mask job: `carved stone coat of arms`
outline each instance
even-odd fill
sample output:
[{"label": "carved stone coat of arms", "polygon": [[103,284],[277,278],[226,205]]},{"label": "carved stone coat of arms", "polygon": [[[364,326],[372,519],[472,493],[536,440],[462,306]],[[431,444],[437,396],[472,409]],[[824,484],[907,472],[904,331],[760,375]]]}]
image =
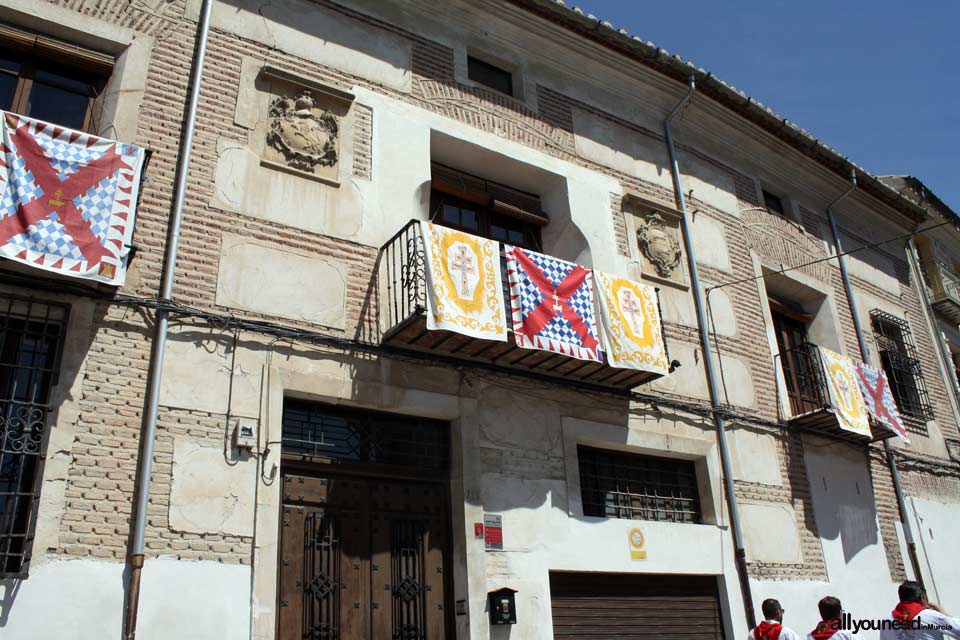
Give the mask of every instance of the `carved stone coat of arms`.
[{"label": "carved stone coat of arms", "polygon": [[653,266],[661,277],[669,277],[680,262],[681,254],[679,243],[673,231],[659,214],[653,214],[645,219],[637,228],[637,234],[639,247],[642,253]]},{"label": "carved stone coat of arms", "polygon": [[312,173],[317,166],[330,167],[338,163],[337,140],[339,132],[338,118],[329,111],[317,107],[310,91],[304,90],[294,97],[284,96],[275,98],[271,103],[269,109],[270,122],[267,134],[267,143],[282,155],[288,166]]}]

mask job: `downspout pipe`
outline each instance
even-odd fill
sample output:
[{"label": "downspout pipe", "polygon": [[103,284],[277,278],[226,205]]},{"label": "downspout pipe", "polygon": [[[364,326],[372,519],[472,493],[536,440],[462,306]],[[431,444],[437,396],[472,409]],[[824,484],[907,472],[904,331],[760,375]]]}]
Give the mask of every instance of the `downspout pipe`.
[{"label": "downspout pipe", "polygon": [[[844,287],[853,324],[863,362],[870,365],[871,358],[864,336],[844,254],[840,235],[833,208],[857,188],[856,173],[851,170],[851,184],[848,189],[827,206],[827,212]],[[884,439],[883,444],[890,471],[909,557],[917,581],[923,582],[915,541],[910,523],[903,490],[894,453],[888,439]]]},{"label": "downspout pipe", "polygon": [[[136,502],[128,556],[130,577],[124,622],[124,636],[126,640],[134,640],[136,633],[141,577],[144,560],[144,542],[148,511],[158,412],[159,395],[169,320],[169,311],[161,306],[156,312],[154,336],[152,343],[146,401],[142,424],[140,466],[134,493]],[[202,0],[188,95],[180,152],[177,162],[173,203],[167,231],[163,272],[158,302],[171,302],[192,147],[196,126],[196,118],[208,41],[212,0]]]},{"label": "downspout pipe", "polygon": [[677,203],[681,214],[681,228],[696,310],[705,370],[712,407],[712,414],[717,430],[720,456],[730,514],[735,560],[747,622],[750,628],[756,627],[756,618],[749,581],[741,526],[723,414],[710,340],[705,304],[699,278],[690,225],[672,131],[672,122],[690,102],[696,90],[695,79],[691,74],[687,93],[670,113],[664,122],[664,129]]}]

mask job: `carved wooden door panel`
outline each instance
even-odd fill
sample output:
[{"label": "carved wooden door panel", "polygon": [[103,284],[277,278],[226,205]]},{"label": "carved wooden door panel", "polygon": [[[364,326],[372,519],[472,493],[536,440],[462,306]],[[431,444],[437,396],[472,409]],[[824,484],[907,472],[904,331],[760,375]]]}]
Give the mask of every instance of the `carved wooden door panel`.
[{"label": "carved wooden door panel", "polygon": [[281,542],[279,582],[278,635],[279,640],[367,640],[369,636],[369,617],[367,605],[369,601],[369,488],[363,480],[347,478],[285,475],[281,519]]},{"label": "carved wooden door panel", "polygon": [[278,640],[443,640],[446,628],[444,552],[448,541],[445,487],[439,485],[370,480],[348,477],[309,477],[286,474],[284,478],[280,549]]},{"label": "carved wooden door panel", "polygon": [[371,590],[373,598],[371,616],[374,640],[440,640],[445,638],[445,581],[444,550],[447,543],[445,491],[440,485],[420,484],[402,484],[385,481],[371,486],[372,538]]}]

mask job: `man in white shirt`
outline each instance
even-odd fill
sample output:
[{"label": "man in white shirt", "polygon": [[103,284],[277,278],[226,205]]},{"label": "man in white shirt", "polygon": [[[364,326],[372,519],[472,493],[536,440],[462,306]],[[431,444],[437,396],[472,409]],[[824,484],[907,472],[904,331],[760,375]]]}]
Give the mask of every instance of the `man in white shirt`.
[{"label": "man in white shirt", "polygon": [[855,640],[856,636],[847,629],[842,629],[843,612],[841,600],[832,596],[826,596],[819,601],[818,607],[821,617],[821,621],[814,630],[807,634],[807,640]]},{"label": "man in white shirt", "polygon": [[[946,615],[938,605],[929,602],[922,584],[914,581],[906,581],[899,586],[898,593],[900,602],[890,615],[886,618],[888,625],[881,629],[880,636],[881,640],[943,640],[947,638],[960,638],[960,620]],[[903,628],[897,629],[889,628],[894,620]]]},{"label": "man in white shirt", "polygon": [[783,615],[785,611],[776,599],[769,598],[763,601],[761,608],[765,620],[752,630],[748,636],[748,640],[800,640],[799,636],[791,630],[782,626]]}]

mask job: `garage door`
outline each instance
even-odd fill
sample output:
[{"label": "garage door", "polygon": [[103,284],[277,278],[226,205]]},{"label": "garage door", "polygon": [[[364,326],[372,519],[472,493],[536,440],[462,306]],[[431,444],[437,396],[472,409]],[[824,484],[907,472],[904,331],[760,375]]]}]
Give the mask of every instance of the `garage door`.
[{"label": "garage door", "polygon": [[550,577],[554,638],[607,639],[659,638],[665,640],[722,639],[722,626],[716,578],[711,576],[680,576],[551,572]]}]

